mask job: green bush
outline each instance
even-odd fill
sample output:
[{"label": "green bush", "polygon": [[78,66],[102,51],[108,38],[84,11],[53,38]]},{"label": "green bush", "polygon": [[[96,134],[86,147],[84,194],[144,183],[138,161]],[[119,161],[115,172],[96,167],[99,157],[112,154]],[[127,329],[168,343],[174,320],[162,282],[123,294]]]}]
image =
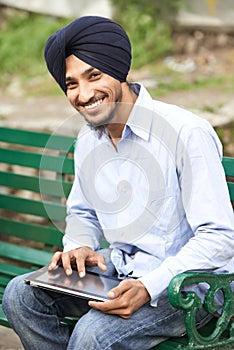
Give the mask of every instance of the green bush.
[{"label": "green bush", "polygon": [[181,0],[147,0],[143,1],[131,0],[118,0],[118,2],[113,1],[115,20],[123,26],[129,35],[132,44],[133,54],[133,68],[138,68],[153,61],[169,52],[173,49],[173,45],[171,35],[170,17],[175,14],[181,4]]},{"label": "green bush", "polygon": [[5,24],[0,31],[0,60],[1,64],[0,67],[1,81],[4,81],[6,75],[12,75],[25,76],[36,75],[46,71],[43,54],[45,43],[50,34],[51,34],[60,27],[70,22],[70,20],[58,19],[19,11],[6,16],[4,20]]}]

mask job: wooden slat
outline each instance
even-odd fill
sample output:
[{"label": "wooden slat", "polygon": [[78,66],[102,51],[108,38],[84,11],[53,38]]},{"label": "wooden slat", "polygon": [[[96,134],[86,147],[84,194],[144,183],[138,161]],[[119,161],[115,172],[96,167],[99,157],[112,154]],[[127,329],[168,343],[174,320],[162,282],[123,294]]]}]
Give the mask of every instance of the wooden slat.
[{"label": "wooden slat", "polygon": [[10,327],[10,326],[2,309],[1,303],[0,305],[0,324],[6,327]]},{"label": "wooden slat", "polygon": [[[5,275],[1,275],[0,284],[0,291],[1,293],[2,289],[6,287],[6,286],[12,278],[12,277]],[[14,270],[14,265],[13,268]]]},{"label": "wooden slat", "polygon": [[234,177],[234,163],[233,158],[229,157],[224,157],[222,163],[225,170],[226,177],[227,176]]},{"label": "wooden slat", "polygon": [[44,147],[63,151],[69,151],[67,150],[73,151],[74,147],[75,137],[71,137],[62,135],[50,134],[30,131],[22,130],[18,130],[4,127],[0,127],[0,141],[13,144],[27,145],[30,146],[44,148]]},{"label": "wooden slat", "polygon": [[51,220],[64,221],[66,214],[66,209],[64,205],[57,203],[52,203],[44,201],[45,202],[29,199],[21,198],[10,195],[0,194],[0,207],[4,209],[18,212],[47,218],[47,216]]},{"label": "wooden slat", "polygon": [[9,258],[9,259],[27,263],[31,264],[34,266],[39,266],[47,265],[52,257],[52,253],[23,246],[16,246],[16,245],[4,242],[1,242],[0,249],[0,256],[4,258]]},{"label": "wooden slat", "polygon": [[229,182],[227,183],[228,187],[231,201],[234,202],[234,183],[233,182]]},{"label": "wooden slat", "polygon": [[[1,276],[4,275],[9,276],[11,278],[34,270],[35,269],[26,268],[18,266],[15,266],[13,265],[0,262],[0,272]],[[2,283],[2,276],[1,279],[0,283]]]},{"label": "wooden slat", "polygon": [[49,179],[41,178],[34,176],[28,176],[19,174],[15,174],[10,172],[0,172],[0,185],[5,186],[10,188],[27,190],[32,191],[38,193],[62,197],[67,197],[71,189],[72,184],[71,182],[63,181],[61,177],[61,179]]},{"label": "wooden slat", "polygon": [[42,155],[37,153],[32,153],[24,151],[8,149],[0,149],[0,162],[10,164],[14,164],[37,169],[44,170],[54,171],[59,173],[70,174],[74,173],[74,163],[72,158],[66,158],[64,154],[64,156],[55,156],[46,154]]},{"label": "wooden slat", "polygon": [[41,242],[47,244],[47,245],[62,246],[62,240],[63,234],[60,230],[53,226],[45,226],[37,224],[30,223],[22,221],[15,221],[11,219],[4,218],[0,218],[0,233],[9,236],[11,236],[28,240],[32,240],[36,242]]}]

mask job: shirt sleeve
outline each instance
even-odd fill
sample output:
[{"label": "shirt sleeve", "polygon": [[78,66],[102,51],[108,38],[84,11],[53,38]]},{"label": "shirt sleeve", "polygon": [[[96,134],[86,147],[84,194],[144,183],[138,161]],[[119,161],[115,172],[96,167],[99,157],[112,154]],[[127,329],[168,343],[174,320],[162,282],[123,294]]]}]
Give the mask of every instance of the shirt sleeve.
[{"label": "shirt sleeve", "polygon": [[167,288],[172,277],[180,273],[191,270],[205,270],[216,269],[225,266],[234,255],[234,218],[223,168],[221,162],[222,155],[219,141],[215,134],[205,129],[197,128],[188,133],[177,153],[177,168],[185,214],[189,224],[194,232],[194,236],[188,241],[176,255],[167,257],[158,268],[140,278],[151,296],[152,306],[156,306],[158,298],[163,291]]},{"label": "shirt sleeve", "polygon": [[78,151],[78,147],[76,147],[75,152],[75,179],[70,193],[67,202],[67,212],[65,234],[63,240],[64,252],[66,252],[83,246],[87,246],[95,250],[99,249],[101,240],[103,236],[103,232],[98,220],[96,213],[90,202],[87,198],[83,192],[80,179],[80,173],[79,169],[80,159],[80,149],[82,149],[81,144]]}]

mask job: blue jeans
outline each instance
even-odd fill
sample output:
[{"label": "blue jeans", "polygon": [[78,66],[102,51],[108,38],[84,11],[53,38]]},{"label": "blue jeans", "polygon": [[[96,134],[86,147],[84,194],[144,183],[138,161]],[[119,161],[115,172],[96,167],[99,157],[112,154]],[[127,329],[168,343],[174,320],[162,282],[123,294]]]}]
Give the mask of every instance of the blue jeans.
[{"label": "blue jeans", "polygon": [[[123,349],[149,349],[163,341],[169,337],[180,336],[185,333],[184,320],[184,312],[173,308],[170,304],[166,294],[161,297],[156,308],[146,304],[139,309],[128,319],[123,319],[118,316],[105,314],[97,310],[90,309],[86,300],[29,286],[24,283],[25,275],[14,278],[8,285],[5,292],[3,300],[3,309],[12,327],[19,336],[23,345],[26,350],[50,350],[54,349],[59,350],[99,350],[114,349],[118,350]],[[80,317],[76,324],[71,335],[68,326],[60,321],[64,316],[71,316]],[[109,258],[109,248],[101,251],[105,257],[108,268],[107,274],[113,275],[116,271]],[[204,323],[208,321],[206,313],[202,312],[197,315],[199,323]],[[98,268],[91,268],[92,271]]]}]

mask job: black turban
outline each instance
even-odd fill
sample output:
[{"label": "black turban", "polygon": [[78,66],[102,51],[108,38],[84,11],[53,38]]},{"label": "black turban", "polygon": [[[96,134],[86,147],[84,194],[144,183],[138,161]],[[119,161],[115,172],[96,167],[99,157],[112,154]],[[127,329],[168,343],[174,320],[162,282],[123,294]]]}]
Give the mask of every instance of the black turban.
[{"label": "black turban", "polygon": [[131,45],[128,36],[122,27],[118,24],[107,18],[95,16],[86,16],[75,20],[67,26],[59,30],[48,38],[44,53],[47,66],[49,71],[66,94],[66,86],[65,82],[66,66],[65,59],[70,55],[74,54],[75,56],[91,66],[113,77],[121,82],[125,82],[130,68],[131,60]]}]

